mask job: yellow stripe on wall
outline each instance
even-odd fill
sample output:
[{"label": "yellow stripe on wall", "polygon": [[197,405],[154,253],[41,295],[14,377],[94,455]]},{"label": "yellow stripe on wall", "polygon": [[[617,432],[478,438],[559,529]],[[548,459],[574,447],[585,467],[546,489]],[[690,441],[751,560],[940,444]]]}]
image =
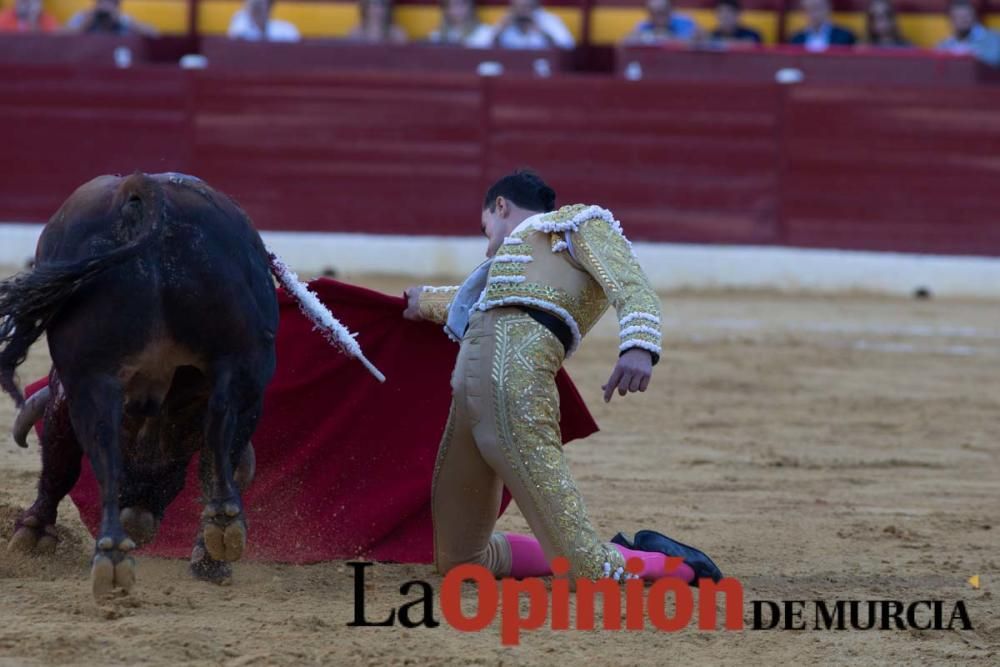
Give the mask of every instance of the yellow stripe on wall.
[{"label": "yellow stripe on wall", "polygon": [[[187,32],[187,3],[183,0],[123,0],[122,11],[138,21],[152,25],[165,34],[181,34]],[[90,9],[94,6],[93,0],[45,0],[44,7],[63,25],[77,12]]]},{"label": "yellow stripe on wall", "polygon": [[917,46],[932,48],[952,34],[950,22],[946,17],[933,15],[918,15],[903,15],[898,17],[900,30],[904,38]]},{"label": "yellow stripe on wall", "polygon": [[[898,18],[900,30],[904,38],[916,46],[931,48],[950,35],[951,31],[948,19],[943,15],[921,14],[900,14]],[[852,30],[860,40],[864,40],[866,33],[866,15],[860,11],[855,13],[839,13],[834,15],[834,22]],[[805,26],[805,16],[800,12],[793,12],[788,15],[788,27],[787,34],[789,38]]]}]

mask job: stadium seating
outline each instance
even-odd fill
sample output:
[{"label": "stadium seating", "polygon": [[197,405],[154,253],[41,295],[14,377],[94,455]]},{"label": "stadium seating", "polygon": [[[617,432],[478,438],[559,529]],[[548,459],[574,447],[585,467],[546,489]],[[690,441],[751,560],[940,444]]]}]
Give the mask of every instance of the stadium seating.
[{"label": "stadium seating", "polygon": [[[578,41],[601,45],[617,44],[646,14],[642,0],[551,0],[545,3],[546,8],[560,16]],[[279,0],[275,8],[275,17],[293,22],[305,38],[333,38],[345,36],[358,22],[357,7],[354,1],[308,0],[287,1]],[[918,46],[933,47],[949,33],[945,0],[899,0],[895,3],[903,36]],[[760,32],[768,44],[780,43],[783,36],[791,35],[803,26],[804,18],[793,0],[745,0],[744,22]],[[155,26],[165,34],[185,33],[188,23],[188,0],[124,0],[124,12]],[[435,0],[397,0],[396,19],[412,40],[423,40],[440,23],[440,6]],[[198,0],[198,24],[200,33],[206,35],[224,35],[231,18],[242,3],[238,0]],[[834,0],[834,20],[861,35],[864,31],[867,0]],[[714,0],[675,0],[675,9],[689,16],[705,29],[715,26]],[[46,0],[44,5],[63,23],[77,11],[92,6],[91,0]],[[495,23],[507,9],[504,0],[480,1],[479,16],[485,23]],[[984,24],[1000,30],[1000,0],[988,0],[983,3]],[[589,23],[589,35],[584,39],[584,29]]]},{"label": "stadium seating", "polygon": [[[647,13],[642,2],[638,0],[595,0],[591,15],[590,42],[600,45],[618,44],[634,27],[637,23],[645,19]],[[781,20],[781,14],[784,0],[745,0],[744,5],[743,23],[758,31],[767,43],[777,43]],[[674,0],[674,10],[691,18],[703,29],[709,30],[715,27],[714,0]]]}]

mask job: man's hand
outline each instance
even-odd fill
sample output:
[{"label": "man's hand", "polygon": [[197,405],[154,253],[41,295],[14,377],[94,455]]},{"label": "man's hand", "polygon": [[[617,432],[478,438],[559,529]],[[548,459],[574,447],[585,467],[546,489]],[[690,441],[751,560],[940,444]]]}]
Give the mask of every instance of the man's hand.
[{"label": "man's hand", "polygon": [[409,320],[418,321],[423,319],[420,314],[419,309],[419,297],[423,289],[421,286],[412,286],[405,289],[404,293],[407,303],[407,305],[403,313],[403,317]]},{"label": "man's hand", "polygon": [[625,396],[629,392],[643,392],[647,389],[652,373],[652,355],[647,351],[640,348],[632,348],[620,356],[607,383],[602,386],[605,402],[609,402],[616,388],[621,396]]}]

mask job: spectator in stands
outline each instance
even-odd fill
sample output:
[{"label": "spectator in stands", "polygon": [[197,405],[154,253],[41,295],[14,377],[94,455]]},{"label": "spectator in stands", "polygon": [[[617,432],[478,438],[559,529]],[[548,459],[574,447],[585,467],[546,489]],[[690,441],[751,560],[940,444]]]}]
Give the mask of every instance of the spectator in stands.
[{"label": "spectator in stands", "polygon": [[899,29],[894,8],[890,0],[872,0],[867,9],[866,19],[867,45],[882,47],[908,47],[912,45],[903,38]]},{"label": "spectator in stands", "polygon": [[801,7],[807,18],[807,25],[805,29],[795,34],[791,40],[791,44],[800,45],[811,51],[822,51],[831,46],[850,46],[856,43],[856,36],[847,29],[833,24],[830,19],[830,7],[829,0],[801,0]]},{"label": "spectator in stands", "polygon": [[136,34],[153,37],[157,35],[157,31],[154,27],[140,22],[121,12],[120,5],[120,0],[96,0],[94,8],[89,10],[82,10],[71,17],[65,26],[69,31],[90,34],[110,34],[121,35]]},{"label": "spectator in stands", "polygon": [[981,61],[996,67],[1000,67],[1000,33],[989,30],[982,25],[978,20],[976,9],[971,0],[951,0],[949,7],[949,15],[953,29],[953,35],[939,44],[939,49],[958,54],[972,54]]},{"label": "spectator in stands", "polygon": [[360,24],[349,33],[348,38],[353,41],[372,44],[405,44],[408,40],[406,33],[401,27],[394,22],[394,8],[391,0],[359,0]]},{"label": "spectator in stands", "polygon": [[718,26],[710,35],[711,41],[730,43],[759,44],[763,41],[759,33],[741,24],[740,19],[742,8],[740,0],[717,0],[716,11]]},{"label": "spectator in stands", "polygon": [[273,0],[246,0],[244,6],[233,15],[227,33],[230,38],[254,41],[265,41],[296,42],[300,40],[300,33],[295,25],[283,20],[271,18],[273,6]]},{"label": "spectator in stands", "polygon": [[573,36],[559,17],[542,9],[538,0],[511,0],[509,11],[493,29],[493,37],[491,46],[502,48],[517,49],[573,48],[575,44]]},{"label": "spectator in stands", "polygon": [[429,35],[429,41],[436,44],[460,45],[476,48],[484,48],[490,46],[494,37],[492,28],[480,22],[476,14],[475,0],[442,0],[441,6],[442,12],[442,22],[440,27]]},{"label": "spectator in stands", "polygon": [[661,43],[676,41],[689,42],[694,40],[698,35],[698,28],[696,24],[691,18],[673,12],[671,0],[647,0],[647,9],[649,18],[639,23],[629,35],[625,38],[624,42],[631,45]]},{"label": "spectator in stands", "polygon": [[59,28],[58,23],[54,17],[43,10],[41,0],[15,0],[13,6],[0,12],[0,32],[50,32]]}]

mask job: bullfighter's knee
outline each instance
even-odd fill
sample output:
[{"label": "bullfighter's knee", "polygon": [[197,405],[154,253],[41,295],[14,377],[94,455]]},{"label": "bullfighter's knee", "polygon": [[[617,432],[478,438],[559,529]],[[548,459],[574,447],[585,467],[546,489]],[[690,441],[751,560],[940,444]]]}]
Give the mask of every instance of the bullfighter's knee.
[{"label": "bullfighter's knee", "polygon": [[436,568],[439,574],[445,575],[451,570],[461,565],[475,565],[488,569],[495,577],[504,577],[509,576],[511,569],[511,552],[509,544],[501,533],[493,533],[486,545],[475,553],[467,556],[462,556],[447,553],[436,548],[435,561]]}]

